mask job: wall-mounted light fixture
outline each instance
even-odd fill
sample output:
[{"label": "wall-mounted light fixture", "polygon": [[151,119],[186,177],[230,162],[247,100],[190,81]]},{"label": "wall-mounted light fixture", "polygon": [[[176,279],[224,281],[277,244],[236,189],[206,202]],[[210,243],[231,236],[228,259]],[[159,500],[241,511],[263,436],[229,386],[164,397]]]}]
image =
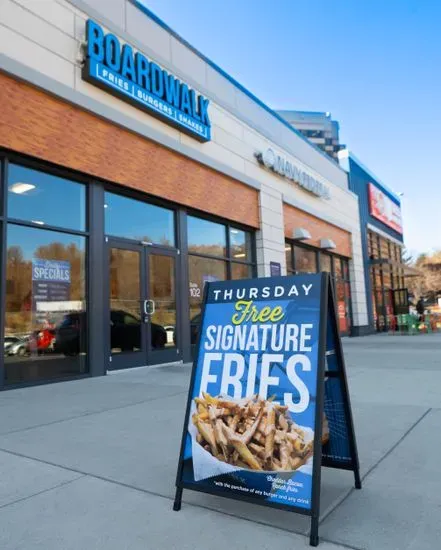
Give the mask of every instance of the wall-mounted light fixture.
[{"label": "wall-mounted light fixture", "polygon": [[335,242],[331,239],[327,238],[322,238],[324,239],[320,239],[320,248],[323,249],[335,249],[336,247],[336,246]]},{"label": "wall-mounted light fixture", "polygon": [[307,229],[301,228],[297,228],[293,230],[293,239],[299,241],[308,240],[312,238],[310,233]]}]

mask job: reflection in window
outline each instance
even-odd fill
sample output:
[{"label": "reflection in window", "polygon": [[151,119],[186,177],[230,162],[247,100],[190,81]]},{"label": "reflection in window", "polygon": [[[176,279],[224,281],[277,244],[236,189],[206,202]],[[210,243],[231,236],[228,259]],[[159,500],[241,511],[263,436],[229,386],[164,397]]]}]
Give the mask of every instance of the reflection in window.
[{"label": "reflection in window", "polygon": [[139,241],[144,241],[167,246],[175,246],[174,212],[171,210],[118,195],[110,193],[105,193],[105,233],[109,235],[132,239]]},{"label": "reflection in window", "polygon": [[316,253],[315,251],[297,246],[294,246],[294,251],[295,271],[298,273],[317,273],[317,266]]},{"label": "reflection in window", "polygon": [[237,259],[241,261],[251,261],[251,237],[250,233],[234,228],[230,228],[230,254],[233,259]]},{"label": "reflection in window", "polygon": [[334,257],[334,274],[335,278],[339,279],[343,278],[343,274],[341,260],[342,259]]},{"label": "reflection in window", "polygon": [[203,295],[204,286],[206,282],[211,282],[224,280],[227,278],[226,263],[225,261],[194,256],[189,256],[188,260],[189,266],[189,293],[190,313],[191,335],[191,343],[195,344],[196,340],[198,325],[200,321],[200,313]]},{"label": "reflection in window", "polygon": [[289,244],[285,244],[285,245],[286,265],[288,274],[292,274],[294,270],[292,260],[292,246]]},{"label": "reflection in window", "polygon": [[109,325],[111,346],[111,353],[114,354],[141,350],[141,322],[140,299],[140,254],[136,251],[114,248],[110,248],[110,321]]},{"label": "reflection in window", "polygon": [[7,243],[5,336],[18,338],[20,342],[11,348],[5,358],[6,384],[12,384],[69,376],[87,372],[85,278],[85,237],[78,236],[9,224],[7,230]]},{"label": "reflection in window", "polygon": [[252,266],[244,264],[235,263],[231,263],[231,279],[243,279],[252,278]]},{"label": "reflection in window", "polygon": [[151,336],[151,344],[153,349],[168,347],[172,347],[176,345],[177,336],[175,332],[176,326],[176,300],[175,277],[175,261],[174,257],[157,254],[151,254],[149,258],[149,299],[153,300],[155,306],[154,312],[151,316],[152,327]]},{"label": "reflection in window", "polygon": [[330,254],[320,253],[320,271],[325,272],[332,273],[332,260]]},{"label": "reflection in window", "polygon": [[226,256],[226,227],[223,225],[192,216],[188,216],[188,246],[189,252],[213,256]]},{"label": "reflection in window", "polygon": [[85,224],[86,217],[85,186],[75,182],[17,165],[10,164],[8,172],[8,217],[32,222],[40,226],[49,225],[82,231],[86,229]]}]

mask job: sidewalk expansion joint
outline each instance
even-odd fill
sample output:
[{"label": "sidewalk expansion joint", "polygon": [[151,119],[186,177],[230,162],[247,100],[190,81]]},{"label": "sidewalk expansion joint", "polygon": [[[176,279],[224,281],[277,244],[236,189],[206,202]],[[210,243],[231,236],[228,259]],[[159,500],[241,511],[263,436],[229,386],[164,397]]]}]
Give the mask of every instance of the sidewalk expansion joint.
[{"label": "sidewalk expansion joint", "polygon": [[0,510],[5,508],[21,502],[26,501],[35,497],[52,491],[70,484],[87,476],[83,474],[76,477],[66,481],[60,483],[53,486],[37,492],[1,505],[0,506]]},{"label": "sidewalk expansion joint", "polygon": [[[387,452],[361,477],[363,483],[369,475],[400,445],[403,441],[424,419],[433,409],[432,408],[428,408],[411,426]],[[320,523],[322,523],[340,506],[357,490],[353,486],[345,496],[341,499],[324,514],[320,519]]]},{"label": "sidewalk expansion joint", "polygon": [[[157,492],[145,489],[126,483],[102,476],[55,463],[28,455],[9,450],[4,448],[0,448],[0,452],[4,452],[18,457],[36,461],[37,462],[63,470],[79,474],[76,478],[34,494],[17,500],[16,502],[37,496],[68,484],[83,478],[88,477],[109,483],[145,494],[167,500],[172,503],[175,498]],[[274,529],[285,533],[289,533],[297,535],[308,536],[306,531],[298,531],[287,529],[268,523],[249,518],[241,515],[237,515],[204,505],[183,500],[183,504],[196,508],[201,508],[212,512]],[[350,550],[364,550],[364,549],[335,542],[329,539],[320,538],[324,541]],[[9,502],[6,506],[13,504]]]},{"label": "sidewalk expansion joint", "polygon": [[187,394],[188,390],[181,390],[181,391],[168,395],[154,397],[115,407],[112,407],[95,411],[91,411],[81,414],[61,419],[22,428],[6,432],[0,433],[1,436],[6,436],[31,430],[54,425],[90,416],[102,414],[108,412],[120,410],[147,403],[153,402],[160,399],[166,399],[170,397],[175,397],[182,394]]}]

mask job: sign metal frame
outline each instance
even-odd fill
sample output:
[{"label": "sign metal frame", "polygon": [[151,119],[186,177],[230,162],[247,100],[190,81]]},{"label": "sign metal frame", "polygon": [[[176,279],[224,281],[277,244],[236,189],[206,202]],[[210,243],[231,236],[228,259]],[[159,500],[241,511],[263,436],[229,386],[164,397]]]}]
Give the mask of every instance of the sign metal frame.
[{"label": "sign metal frame", "polygon": [[[322,272],[320,283],[320,301],[319,328],[315,415],[314,422],[313,470],[312,474],[311,505],[310,509],[303,508],[298,506],[259,500],[241,493],[230,493],[185,482],[183,476],[185,446],[191,410],[191,405],[200,351],[200,344],[202,336],[202,330],[198,332],[196,347],[188,394],[176,479],[176,489],[173,510],[177,511],[181,510],[183,490],[188,489],[194,491],[282,510],[311,517],[310,545],[316,547],[319,543],[320,499],[321,485],[321,466],[354,471],[355,489],[361,489],[361,482],[357,449],[341,341],[339,336],[334,296],[331,286],[329,274]],[[350,461],[344,464],[324,459],[322,455],[322,436],[325,393],[325,380],[327,376],[340,379],[350,454]],[[326,370],[327,356],[327,322],[330,315],[333,328],[335,349],[331,351],[336,355],[338,369],[331,372]],[[204,326],[208,293],[210,284],[217,284],[207,282],[204,288],[200,327]]]}]

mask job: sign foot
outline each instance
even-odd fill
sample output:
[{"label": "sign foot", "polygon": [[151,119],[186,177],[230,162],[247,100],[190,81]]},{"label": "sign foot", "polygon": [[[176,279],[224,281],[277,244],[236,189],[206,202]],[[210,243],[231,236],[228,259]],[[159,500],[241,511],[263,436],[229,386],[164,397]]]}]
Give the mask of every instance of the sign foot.
[{"label": "sign foot", "polygon": [[175,498],[173,506],[173,510],[176,511],[180,511],[181,507],[182,499],[182,488],[177,488],[176,491]]}]

